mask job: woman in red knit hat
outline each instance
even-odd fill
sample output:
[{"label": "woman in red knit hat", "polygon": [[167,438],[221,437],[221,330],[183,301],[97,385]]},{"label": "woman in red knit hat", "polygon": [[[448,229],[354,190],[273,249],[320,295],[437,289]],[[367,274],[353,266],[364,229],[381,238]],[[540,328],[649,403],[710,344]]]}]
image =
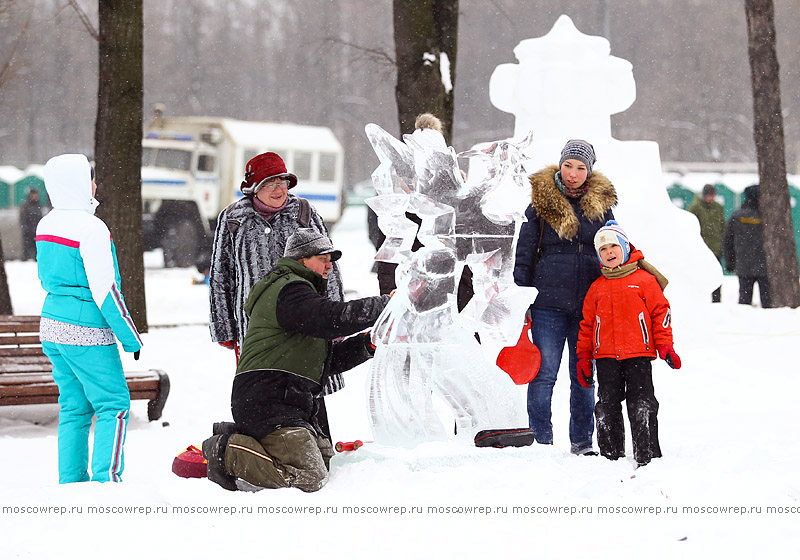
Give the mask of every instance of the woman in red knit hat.
[{"label": "woman in red knit hat", "polygon": [[[235,351],[237,357],[246,333],[248,321],[243,309],[252,286],[269,272],[283,255],[288,238],[301,227],[309,228],[329,236],[322,218],[308,201],[289,193],[297,183],[297,177],[288,171],[282,158],[272,151],[256,155],[246,164],[245,175],[240,188],[244,196],[224,209],[219,215],[214,240],[209,278],[210,296],[210,330],[212,340]],[[328,297],[336,302],[344,300],[339,264],[335,265],[328,278]],[[344,386],[341,375],[331,377],[324,393],[329,394]],[[328,429],[324,406],[322,406],[320,422],[323,428]]]}]

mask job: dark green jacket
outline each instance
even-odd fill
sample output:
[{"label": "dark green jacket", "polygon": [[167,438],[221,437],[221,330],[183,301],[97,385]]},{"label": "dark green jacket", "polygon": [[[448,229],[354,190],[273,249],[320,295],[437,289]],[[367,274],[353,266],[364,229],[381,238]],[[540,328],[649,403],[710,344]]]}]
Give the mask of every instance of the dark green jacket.
[{"label": "dark green jacket", "polygon": [[283,258],[278,260],[276,268],[254,285],[245,304],[244,309],[249,318],[249,323],[236,373],[259,369],[270,369],[290,372],[320,383],[330,344],[328,340],[286,330],[279,323],[277,316],[278,297],[284,287],[293,282],[302,282],[311,287],[316,294],[326,294],[327,281],[294,259]]},{"label": "dark green jacket", "polygon": [[725,227],[725,219],[723,207],[718,203],[714,201],[708,202],[697,196],[690,205],[687,210],[696,216],[700,225],[702,238],[705,243],[718,259],[722,256],[723,235]]},{"label": "dark green jacket", "polygon": [[372,326],[389,300],[389,296],[377,296],[342,302],[326,298],[325,279],[293,259],[280,259],[273,270],[253,287],[245,307],[250,320],[232,390],[232,414],[239,430],[259,440],[279,426],[298,426],[313,430],[318,434],[329,436],[316,421],[322,386],[329,375],[349,370],[370,358],[373,352],[367,335],[350,336]]}]

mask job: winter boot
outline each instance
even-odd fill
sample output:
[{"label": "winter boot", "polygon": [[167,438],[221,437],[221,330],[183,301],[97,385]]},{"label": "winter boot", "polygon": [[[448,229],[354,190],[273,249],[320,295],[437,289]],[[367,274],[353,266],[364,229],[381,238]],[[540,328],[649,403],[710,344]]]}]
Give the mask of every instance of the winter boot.
[{"label": "winter boot", "polygon": [[227,435],[238,433],[237,427],[234,422],[217,422],[213,424],[212,431],[213,435],[229,434]]},{"label": "winter boot", "polygon": [[211,437],[204,441],[202,445],[203,454],[207,461],[207,476],[209,480],[218,484],[227,490],[233,491],[237,491],[236,478],[228,473],[225,468],[225,452],[230,434],[219,434]]},{"label": "winter boot", "polygon": [[613,461],[615,461],[626,456],[623,453],[622,455],[611,453],[605,453],[601,451],[601,455],[607,459]]},{"label": "winter boot", "polygon": [[257,486],[242,479],[236,478],[236,485],[238,490],[246,492],[254,492],[252,493],[258,492],[265,489],[263,487]]}]

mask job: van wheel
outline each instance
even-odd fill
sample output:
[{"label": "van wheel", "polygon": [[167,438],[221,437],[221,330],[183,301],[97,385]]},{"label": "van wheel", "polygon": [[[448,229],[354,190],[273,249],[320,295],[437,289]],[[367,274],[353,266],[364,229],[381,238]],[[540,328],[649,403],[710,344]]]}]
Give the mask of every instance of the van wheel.
[{"label": "van wheel", "polygon": [[164,265],[168,268],[177,267],[184,268],[194,266],[197,257],[199,238],[197,231],[193,223],[188,220],[182,220],[168,227],[162,239],[162,245],[164,257]]}]

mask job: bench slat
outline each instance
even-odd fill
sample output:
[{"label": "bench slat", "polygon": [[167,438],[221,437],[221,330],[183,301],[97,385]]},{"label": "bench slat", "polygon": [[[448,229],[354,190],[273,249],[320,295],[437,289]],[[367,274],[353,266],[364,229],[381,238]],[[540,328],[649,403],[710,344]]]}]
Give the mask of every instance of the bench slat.
[{"label": "bench slat", "polygon": [[0,347],[30,345],[34,345],[41,349],[41,344],[38,332],[23,336],[6,336],[0,335]]},{"label": "bench slat", "polygon": [[[59,394],[57,386],[50,373],[2,373],[0,377],[0,406],[8,405],[41,404],[57,403]],[[126,372],[126,379],[132,400],[148,400],[148,416],[150,420],[156,420],[160,418],[170,388],[169,377],[161,370],[150,370],[138,372]]]},{"label": "bench slat", "polygon": [[[58,402],[58,388],[52,377],[52,366],[48,358],[43,353],[39,336],[40,316],[18,316],[0,315],[0,405],[45,404]],[[170,388],[169,376],[161,370],[150,370],[141,372],[125,372],[126,381],[128,385],[132,400],[148,400],[148,416],[150,420],[160,419]]]},{"label": "bench slat", "polygon": [[4,356],[0,356],[0,374],[4,373],[4,368],[9,365],[18,364],[51,364],[50,360],[45,356],[43,355],[28,354],[30,355]]},{"label": "bench slat", "polygon": [[40,356],[44,355],[42,351],[41,347],[11,348],[5,347],[7,348],[0,347],[0,357],[5,356]]},{"label": "bench slat", "polygon": [[0,376],[0,388],[11,385],[42,383],[54,383],[54,382],[51,372],[16,372],[14,373],[5,373]]},{"label": "bench slat", "polygon": [[16,316],[0,315],[0,333],[39,333],[40,316]]}]

